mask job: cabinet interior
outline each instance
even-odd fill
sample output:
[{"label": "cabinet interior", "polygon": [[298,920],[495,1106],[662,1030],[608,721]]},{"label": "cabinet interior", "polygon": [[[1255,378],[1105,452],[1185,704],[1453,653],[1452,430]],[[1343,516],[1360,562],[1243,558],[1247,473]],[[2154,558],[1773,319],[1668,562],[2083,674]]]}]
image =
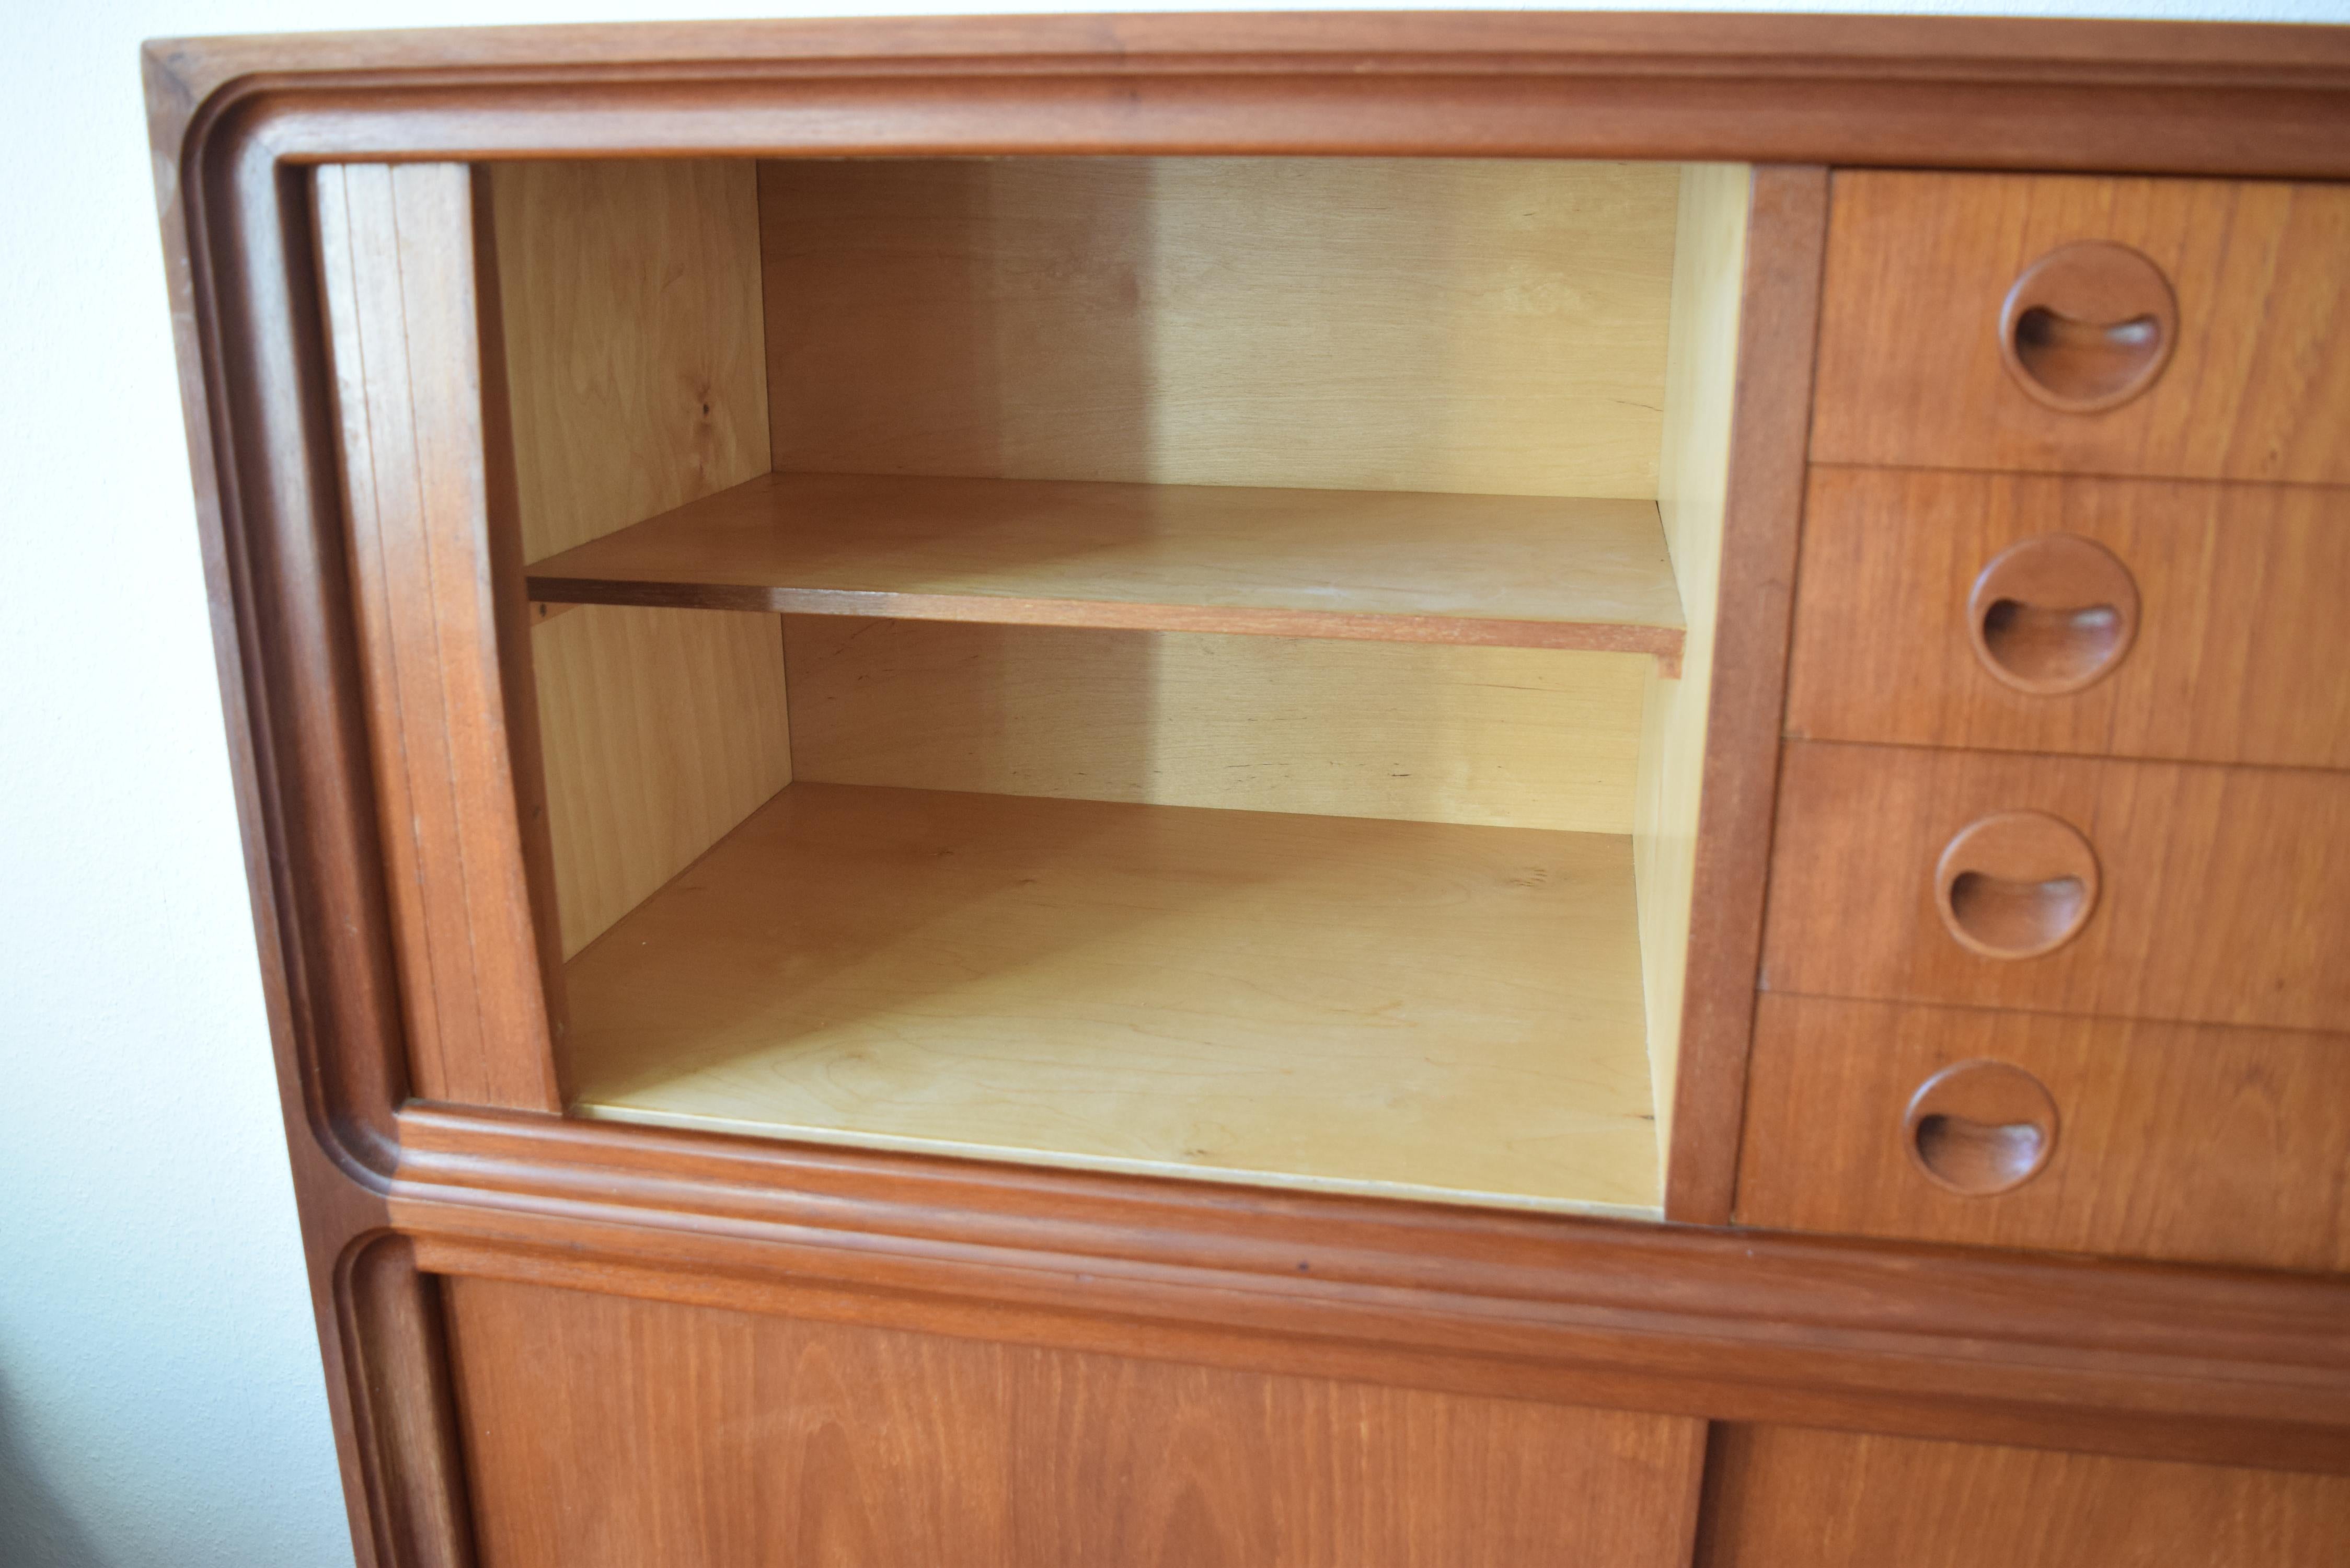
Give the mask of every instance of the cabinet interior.
[{"label": "cabinet interior", "polygon": [[483,170],[523,556],[532,671],[563,967],[556,1066],[572,1110],[591,1116],[1041,1162],[1550,1209],[1658,1215],[1677,1054],[1749,180],[1744,167],[1527,161],[1022,158],[511,163]]}]

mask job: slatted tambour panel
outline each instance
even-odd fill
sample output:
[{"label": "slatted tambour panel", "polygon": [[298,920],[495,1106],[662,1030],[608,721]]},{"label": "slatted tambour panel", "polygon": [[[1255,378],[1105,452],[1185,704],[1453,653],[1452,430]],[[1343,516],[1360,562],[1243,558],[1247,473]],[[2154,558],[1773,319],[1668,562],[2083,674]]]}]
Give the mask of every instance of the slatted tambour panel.
[{"label": "slatted tambour panel", "polygon": [[556,1108],[548,1030],[497,654],[470,173],[461,165],[323,166],[315,176],[320,266],[335,381],[368,706],[415,1089],[425,1096],[528,1108]]},{"label": "slatted tambour panel", "polygon": [[779,470],[1650,498],[1655,494],[1679,167],[1532,161],[1057,158],[941,161],[795,161],[761,165],[775,464]]},{"label": "slatted tambour panel", "polygon": [[[766,472],[768,455],[754,176],[747,161],[505,164],[490,169],[523,547],[534,562]],[[790,781],[781,634],[774,616],[588,606],[539,624],[532,632],[564,955],[575,953]]]}]

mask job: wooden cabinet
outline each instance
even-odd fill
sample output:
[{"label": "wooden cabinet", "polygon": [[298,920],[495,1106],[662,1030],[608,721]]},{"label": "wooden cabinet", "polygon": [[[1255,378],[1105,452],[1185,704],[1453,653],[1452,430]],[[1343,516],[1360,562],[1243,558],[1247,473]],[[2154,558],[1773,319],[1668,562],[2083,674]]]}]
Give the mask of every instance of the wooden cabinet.
[{"label": "wooden cabinet", "polygon": [[155,45],[149,56],[167,232],[292,1154],[363,1563],[1813,1563],[2329,1561],[2350,1551],[2350,689],[2334,599],[2345,556],[2350,38],[2234,29],[1522,16],[829,24]]}]

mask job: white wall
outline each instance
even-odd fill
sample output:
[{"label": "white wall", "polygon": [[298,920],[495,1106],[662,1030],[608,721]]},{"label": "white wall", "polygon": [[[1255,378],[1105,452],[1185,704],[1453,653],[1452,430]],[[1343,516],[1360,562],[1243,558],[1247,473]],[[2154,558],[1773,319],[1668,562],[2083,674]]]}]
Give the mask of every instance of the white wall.
[{"label": "white wall", "polygon": [[[164,0],[69,5],[16,0],[0,48],[0,110],[13,155],[0,246],[0,1563],[253,1568],[350,1561],[286,1166],[223,741],[153,213],[135,48],[147,36],[620,18],[682,9],[704,15],[824,14],[827,5],[565,4],[560,0]],[[2350,0],[2207,0],[2199,4],[1864,4],[1813,7],[2345,21]],[[906,11],[1152,8],[1003,0],[994,5],[910,5]]]}]

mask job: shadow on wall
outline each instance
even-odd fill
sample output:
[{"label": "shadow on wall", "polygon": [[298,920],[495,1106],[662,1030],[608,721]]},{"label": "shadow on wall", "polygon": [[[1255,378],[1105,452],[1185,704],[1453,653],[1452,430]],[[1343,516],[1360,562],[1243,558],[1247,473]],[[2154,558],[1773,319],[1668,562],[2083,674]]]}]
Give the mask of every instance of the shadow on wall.
[{"label": "shadow on wall", "polygon": [[95,1546],[54,1495],[40,1472],[38,1456],[28,1450],[16,1411],[15,1397],[5,1382],[0,1382],[0,1568],[99,1568],[101,1560]]}]

